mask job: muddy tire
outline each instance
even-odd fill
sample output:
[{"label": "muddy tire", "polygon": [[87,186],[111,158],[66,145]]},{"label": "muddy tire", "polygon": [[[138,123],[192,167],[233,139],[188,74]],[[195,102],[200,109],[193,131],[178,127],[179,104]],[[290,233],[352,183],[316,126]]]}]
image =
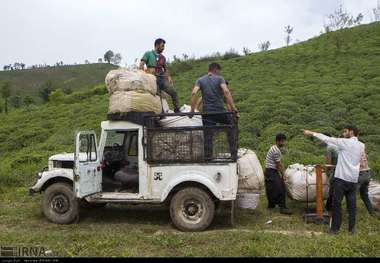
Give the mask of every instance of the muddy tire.
[{"label": "muddy tire", "polygon": [[68,224],[72,223],[76,220],[79,215],[79,206],[78,201],[73,191],[73,187],[71,185],[64,183],[55,183],[48,187],[44,193],[43,202],[43,212],[48,219],[50,221],[57,224]]},{"label": "muddy tire", "polygon": [[180,230],[186,232],[198,232],[203,231],[209,227],[212,222],[214,218],[215,212],[215,204],[210,194],[203,190],[199,188],[190,187],[181,190],[176,193],[171,200],[170,205],[170,214],[173,224]]}]

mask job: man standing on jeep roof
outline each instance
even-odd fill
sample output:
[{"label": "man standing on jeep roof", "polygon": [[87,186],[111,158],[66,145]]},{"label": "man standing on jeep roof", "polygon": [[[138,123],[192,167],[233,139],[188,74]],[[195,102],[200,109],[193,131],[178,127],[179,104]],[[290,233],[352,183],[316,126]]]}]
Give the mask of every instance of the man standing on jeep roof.
[{"label": "man standing on jeep roof", "polygon": [[151,51],[147,51],[142,58],[140,64],[140,70],[144,70],[144,66],[147,65],[147,72],[156,76],[157,79],[158,91],[160,94],[162,90],[167,93],[171,96],[173,102],[174,108],[174,112],[180,112],[179,107],[179,101],[178,96],[174,88],[172,79],[168,72],[166,62],[166,57],[162,54],[165,48],[166,41],[159,38],[154,42],[155,49]]},{"label": "man standing on jeep roof", "polygon": [[[200,90],[202,94],[203,110],[204,113],[221,113],[226,112],[224,105],[224,98],[226,102],[228,111],[236,113],[236,117],[239,118],[240,116],[234,104],[232,96],[224,78],[220,76],[221,66],[217,63],[211,63],[209,66],[208,73],[196,81],[192,91],[191,108],[191,112],[193,114],[198,103],[198,98],[197,94]],[[234,120],[231,115],[226,114],[222,115],[218,114],[218,115],[206,115],[202,117],[204,127],[205,126],[216,126],[217,124],[232,125]],[[208,129],[205,132],[205,159],[212,159],[213,139],[213,135],[212,130]],[[235,145],[235,141],[237,135],[230,131],[228,133],[228,140],[232,156],[236,157],[237,154]]]}]

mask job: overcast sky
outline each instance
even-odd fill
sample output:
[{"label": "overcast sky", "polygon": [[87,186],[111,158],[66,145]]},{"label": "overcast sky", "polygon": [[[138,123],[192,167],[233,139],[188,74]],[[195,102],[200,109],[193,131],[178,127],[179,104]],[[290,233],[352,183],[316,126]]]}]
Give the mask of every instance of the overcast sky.
[{"label": "overcast sky", "polygon": [[0,66],[16,62],[23,62],[27,64],[53,64],[61,59],[65,64],[82,63],[87,59],[91,62],[95,62],[109,49],[121,53],[124,58],[122,64],[131,64],[147,50],[152,49],[155,38],[161,37],[167,40],[166,56],[170,58],[174,55],[185,54],[199,56],[234,48],[240,52],[245,46],[256,52],[259,43],[265,40],[271,41],[273,49],[285,45],[284,27],[288,24],[295,27],[293,39],[305,40],[319,34],[326,16],[334,11],[341,3],[353,14],[364,13],[366,23],[371,21],[371,11],[377,4],[377,0],[210,0],[162,0],[158,1],[148,0],[0,0]]}]

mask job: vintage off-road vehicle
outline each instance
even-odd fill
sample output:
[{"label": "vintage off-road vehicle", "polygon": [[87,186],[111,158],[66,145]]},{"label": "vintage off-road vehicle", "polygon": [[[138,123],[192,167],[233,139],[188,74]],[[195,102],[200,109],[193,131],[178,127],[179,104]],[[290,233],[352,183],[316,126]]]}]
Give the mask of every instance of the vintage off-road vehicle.
[{"label": "vintage off-road vehicle", "polygon": [[[69,224],[79,220],[79,208],[83,205],[90,207],[104,206],[111,203],[126,204],[168,204],[170,208],[170,216],[175,226],[182,231],[202,231],[209,227],[214,217],[216,207],[224,202],[233,203],[237,196],[238,184],[237,157],[237,128],[234,124],[226,125],[187,127],[163,127],[158,124],[160,119],[177,117],[188,118],[187,113],[159,115],[130,113],[125,115],[109,116],[109,120],[101,123],[101,136],[98,144],[95,132],[78,132],[75,141],[75,153],[55,155],[49,158],[48,168],[38,173],[35,185],[29,189],[31,194],[44,192],[42,208],[45,215],[50,221],[59,224]],[[198,113],[198,117],[206,115]],[[233,113],[220,113],[229,114],[233,117]]]}]

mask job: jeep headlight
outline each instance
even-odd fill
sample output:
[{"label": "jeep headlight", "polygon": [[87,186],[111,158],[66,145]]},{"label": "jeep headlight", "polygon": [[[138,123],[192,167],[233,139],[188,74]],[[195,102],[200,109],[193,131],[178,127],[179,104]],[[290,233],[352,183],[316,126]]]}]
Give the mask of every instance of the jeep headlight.
[{"label": "jeep headlight", "polygon": [[42,172],[38,172],[36,175],[37,179],[38,180],[42,178],[42,174],[44,174]]}]

